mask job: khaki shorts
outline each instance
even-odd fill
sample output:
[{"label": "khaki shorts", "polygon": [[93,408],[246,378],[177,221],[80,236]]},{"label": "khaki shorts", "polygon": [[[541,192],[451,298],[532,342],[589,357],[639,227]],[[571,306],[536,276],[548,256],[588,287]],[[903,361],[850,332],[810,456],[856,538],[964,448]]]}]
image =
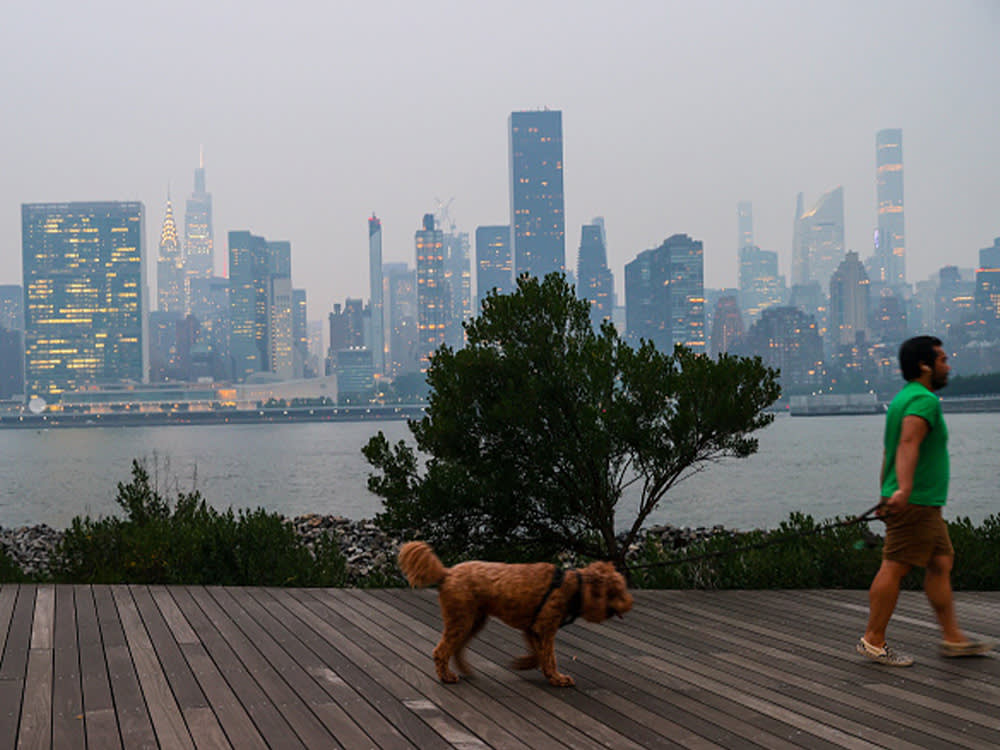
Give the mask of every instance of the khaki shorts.
[{"label": "khaki shorts", "polygon": [[886,560],[908,564],[919,567],[927,567],[932,558],[941,555],[955,556],[940,506],[928,506],[909,504],[901,511],[885,519],[886,531],[882,558]]}]

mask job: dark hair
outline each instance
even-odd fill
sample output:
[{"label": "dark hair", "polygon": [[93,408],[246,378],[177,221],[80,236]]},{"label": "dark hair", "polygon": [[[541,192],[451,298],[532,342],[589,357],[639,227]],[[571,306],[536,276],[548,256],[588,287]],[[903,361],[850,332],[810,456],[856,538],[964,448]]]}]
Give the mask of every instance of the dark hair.
[{"label": "dark hair", "polygon": [[920,365],[925,364],[933,368],[937,355],[934,348],[942,346],[942,342],[938,337],[923,335],[908,339],[902,343],[899,352],[899,362],[904,380],[910,382],[920,377],[921,373]]}]

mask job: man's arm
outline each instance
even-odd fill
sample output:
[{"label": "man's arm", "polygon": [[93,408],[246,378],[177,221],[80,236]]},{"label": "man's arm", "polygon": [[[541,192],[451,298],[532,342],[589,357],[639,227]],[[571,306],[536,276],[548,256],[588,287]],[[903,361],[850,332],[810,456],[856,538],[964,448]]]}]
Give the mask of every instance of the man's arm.
[{"label": "man's arm", "polygon": [[908,415],[903,418],[900,438],[895,459],[895,465],[898,488],[887,501],[888,508],[892,512],[899,511],[907,505],[913,489],[913,482],[915,471],[919,457],[920,446],[929,431],[929,424],[924,418],[913,415]]}]

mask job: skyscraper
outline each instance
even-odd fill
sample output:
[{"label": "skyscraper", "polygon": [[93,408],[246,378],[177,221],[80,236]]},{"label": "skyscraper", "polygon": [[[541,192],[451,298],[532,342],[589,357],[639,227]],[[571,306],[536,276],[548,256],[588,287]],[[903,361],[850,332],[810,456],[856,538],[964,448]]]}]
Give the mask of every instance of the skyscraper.
[{"label": "skyscraper", "polygon": [[24,312],[23,291],[21,285],[0,285],[0,327],[10,330],[22,331],[24,327]]},{"label": "skyscraper", "polygon": [[510,195],[511,223],[515,278],[526,273],[540,278],[551,272],[565,271],[565,221],[563,175],[562,120],[558,110],[512,112],[509,121]]},{"label": "skyscraper", "polygon": [[739,251],[739,306],[748,319],[748,326],[758,319],[761,310],[783,303],[785,292],[785,280],[778,272],[778,257],[776,252],[763,250],[752,244],[741,247]]},{"label": "skyscraper", "polygon": [[184,313],[187,308],[185,294],[184,260],[172,208],[170,197],[168,192],[165,214],[161,230],[157,268],[157,310],[161,312],[175,312]]},{"label": "skyscraper", "polygon": [[450,304],[445,335],[446,344],[454,348],[461,348],[464,344],[464,332],[463,323],[471,318],[472,314],[470,251],[469,235],[465,232],[456,232],[453,225],[450,231],[443,234],[444,263],[444,276],[447,287]]},{"label": "skyscraper", "polygon": [[417,308],[418,354],[421,371],[426,371],[432,355],[445,342],[445,329],[448,322],[450,306],[448,289],[444,277],[443,231],[435,228],[434,214],[424,214],[422,228],[415,233],[417,288]]},{"label": "skyscraper", "polygon": [[871,337],[869,321],[869,280],[858,254],[849,250],[830,279],[829,330],[833,350],[841,346],[851,346],[856,343],[870,341]]},{"label": "skyscraper", "polygon": [[385,372],[385,357],[386,345],[384,329],[384,298],[382,256],[382,233],[381,222],[374,213],[368,220],[369,240],[370,302],[371,310],[371,339],[372,359],[374,371],[378,376]]},{"label": "skyscraper", "polygon": [[902,129],[886,129],[878,131],[876,138],[877,198],[878,204],[878,227],[873,270],[878,274],[877,281],[894,289],[905,286],[905,250],[903,188]]},{"label": "skyscraper", "polygon": [[416,273],[404,263],[387,263],[384,267],[386,293],[385,298],[388,310],[389,372],[394,377],[403,374],[419,371],[419,363],[417,351],[417,308]]},{"label": "skyscraper", "polygon": [[[213,275],[214,261],[214,247],[212,213],[212,195],[206,191],[204,156],[201,152],[199,160],[199,167],[195,170],[194,189],[186,204],[184,249],[185,253],[185,268],[189,290],[191,278],[209,278]],[[189,305],[185,311],[190,312]]]},{"label": "skyscraper", "polygon": [[738,222],[737,250],[754,245],[752,206],[751,201],[740,201],[737,205],[737,224]]},{"label": "skyscraper", "polygon": [[614,279],[611,271],[608,267],[603,227],[599,224],[582,225],[580,246],[577,261],[577,297],[589,301],[591,322],[596,329],[603,321],[611,319],[613,309]]},{"label": "skyscraper", "polygon": [[994,240],[993,246],[981,249],[979,253],[980,263],[975,276],[975,303],[978,319],[984,327],[987,337],[1000,335],[1000,236]]},{"label": "skyscraper", "polygon": [[[844,256],[844,224],[843,187],[838,187],[821,196],[811,209],[798,215],[796,219],[792,274],[794,285],[806,284],[812,281],[818,282],[823,289],[827,288],[830,278]],[[801,207],[801,193],[798,200]]]},{"label": "skyscraper", "polygon": [[509,294],[514,289],[513,262],[510,243],[511,231],[508,225],[479,226],[475,233],[477,275],[476,279],[477,295],[477,312],[481,310],[483,300],[494,290],[501,294]]},{"label": "skyscraper", "polygon": [[267,297],[269,290],[269,254],[266,239],[252,234],[248,231],[231,231],[228,236],[230,280],[229,304],[230,314],[229,350],[233,365],[233,375],[236,380],[243,381],[255,372],[267,369],[268,348],[266,338]]},{"label": "skyscraper", "polygon": [[636,341],[642,339],[652,341],[661,351],[670,352],[675,344],[682,344],[698,353],[705,352],[704,269],[702,242],[694,240],[685,234],[675,234],[663,242],[659,247],[641,252],[625,269],[626,325],[628,336]]},{"label": "skyscraper", "polygon": [[22,204],[22,250],[25,297],[25,386],[28,398],[41,397],[51,401],[61,393],[86,385],[127,381],[142,382],[147,376],[148,355],[144,333],[148,304],[146,297],[144,258],[144,206],[138,202]]}]

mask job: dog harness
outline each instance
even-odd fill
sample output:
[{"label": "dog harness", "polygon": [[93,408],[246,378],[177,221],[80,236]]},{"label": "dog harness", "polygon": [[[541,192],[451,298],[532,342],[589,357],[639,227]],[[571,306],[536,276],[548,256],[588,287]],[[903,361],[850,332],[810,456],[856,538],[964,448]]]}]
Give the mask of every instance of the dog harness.
[{"label": "dog harness", "polygon": [[[560,627],[570,624],[579,616],[582,608],[582,578],[579,571],[573,571],[577,579],[577,589],[570,601]],[[533,629],[539,615],[553,592],[562,586],[565,576],[565,570],[556,565],[553,575],[552,580],[548,589],[537,606],[533,615],[530,629]]]}]

